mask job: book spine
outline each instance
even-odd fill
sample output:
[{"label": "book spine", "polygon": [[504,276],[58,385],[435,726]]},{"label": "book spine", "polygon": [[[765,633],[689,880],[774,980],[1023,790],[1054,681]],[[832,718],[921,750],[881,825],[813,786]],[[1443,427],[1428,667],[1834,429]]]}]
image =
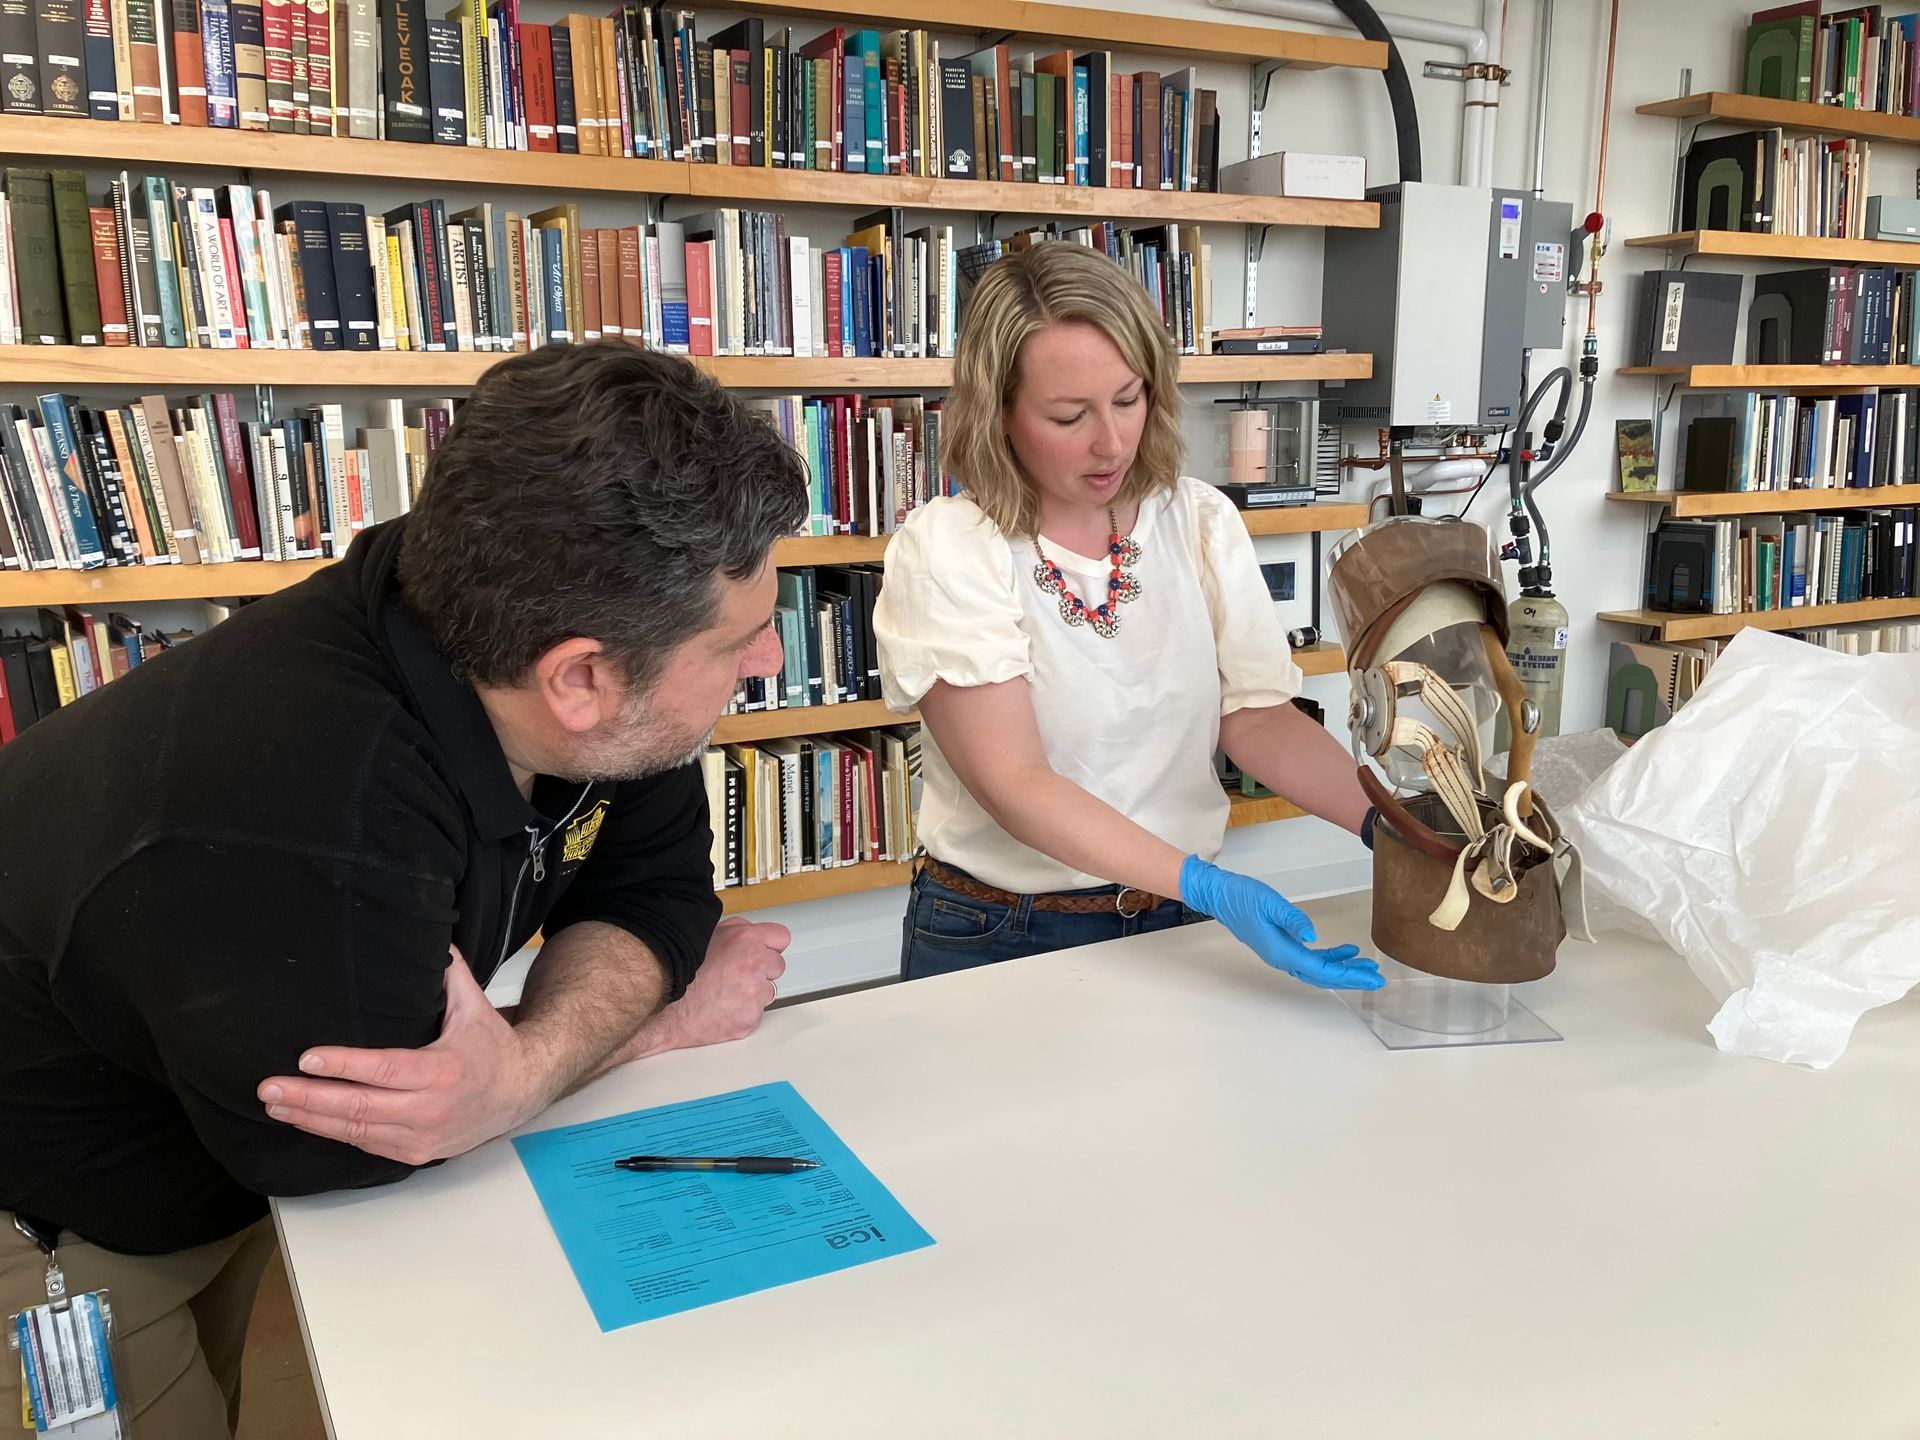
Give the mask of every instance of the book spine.
[{"label": "book spine", "polygon": [[100,301],[92,255],[92,240],[84,174],[73,170],[56,170],[51,173],[52,205],[59,255],[60,270],[70,341],[82,345],[102,344]]},{"label": "book spine", "polygon": [[121,119],[113,10],[109,0],[85,0],[82,22],[81,56],[86,79],[85,107],[87,115],[96,120],[114,121]]},{"label": "book spine", "polygon": [[86,118],[90,114],[85,19],[77,0],[34,0],[33,10],[36,36],[36,58],[41,87],[41,111],[48,116]]},{"label": "book spine", "polygon": [[238,109],[238,129],[264,131],[271,128],[266,74],[265,21],[261,0],[227,0],[231,28],[235,87]]},{"label": "book spine", "polygon": [[132,340],[126,301],[125,268],[118,236],[114,209],[106,207],[91,207],[88,212],[103,343],[108,346],[127,346]]},{"label": "book spine", "polygon": [[205,96],[209,126],[215,128],[237,128],[239,123],[237,75],[231,12],[228,0],[199,0],[203,65],[205,77]]},{"label": "book spine", "polygon": [[55,393],[37,397],[54,464],[50,479],[56,488],[56,498],[63,508],[64,525],[70,526],[75,545],[75,558],[79,568],[99,568],[106,563],[100,532],[86,496],[80,466],[77,435],[64,397]]},{"label": "book spine", "polygon": [[429,113],[429,82],[425,7],[421,0],[388,0],[380,7],[381,71],[385,101],[385,139],[431,144],[433,136]]},{"label": "book spine", "polygon": [[582,153],[580,142],[573,77],[572,45],[571,32],[565,24],[555,24],[549,28],[549,49],[554,100],[556,152],[571,154]]}]

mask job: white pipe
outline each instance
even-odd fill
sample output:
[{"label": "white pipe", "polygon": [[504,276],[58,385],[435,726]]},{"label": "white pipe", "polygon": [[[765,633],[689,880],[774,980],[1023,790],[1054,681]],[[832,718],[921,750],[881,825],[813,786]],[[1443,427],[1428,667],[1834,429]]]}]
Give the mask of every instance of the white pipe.
[{"label": "white pipe", "polygon": [[[1501,0],[1482,0],[1482,24],[1480,28],[1394,12],[1376,12],[1391,36],[1459,49],[1467,64],[1497,62],[1500,35],[1499,10]],[[1457,171],[1462,185],[1490,184],[1495,113],[1485,107],[1465,104],[1466,100],[1483,98],[1482,87],[1498,92],[1486,82],[1470,82],[1464,85],[1461,156]],[[1350,23],[1338,8],[1325,0],[1207,0],[1214,7],[1350,29]]]}]

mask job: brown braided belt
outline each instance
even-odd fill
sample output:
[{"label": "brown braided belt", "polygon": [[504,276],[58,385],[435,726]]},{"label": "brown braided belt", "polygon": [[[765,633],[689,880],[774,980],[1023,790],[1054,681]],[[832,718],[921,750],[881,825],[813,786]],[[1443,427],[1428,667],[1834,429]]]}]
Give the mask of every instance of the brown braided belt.
[{"label": "brown braided belt", "polygon": [[[1032,897],[1031,909],[1044,911],[1082,914],[1115,913],[1130,918],[1168,902],[1163,897],[1126,886],[1111,894],[1038,894]],[[1012,908],[1022,899],[1018,894],[987,885],[926,856],[922,863],[924,871],[940,884],[960,895]]]}]

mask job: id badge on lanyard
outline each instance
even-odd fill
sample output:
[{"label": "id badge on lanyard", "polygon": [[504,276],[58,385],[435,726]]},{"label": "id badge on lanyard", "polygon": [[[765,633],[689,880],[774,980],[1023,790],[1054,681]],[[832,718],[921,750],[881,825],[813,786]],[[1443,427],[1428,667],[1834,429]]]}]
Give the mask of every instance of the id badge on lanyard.
[{"label": "id badge on lanyard", "polygon": [[[21,1428],[61,1440],[128,1440],[130,1428],[120,1406],[116,1384],[114,1315],[106,1290],[68,1295],[55,1250],[48,1247],[43,1238],[16,1221],[16,1226],[45,1251],[47,1301],[7,1317],[6,1345],[17,1354],[22,1376]],[[0,1427],[11,1422],[0,1417]]]}]

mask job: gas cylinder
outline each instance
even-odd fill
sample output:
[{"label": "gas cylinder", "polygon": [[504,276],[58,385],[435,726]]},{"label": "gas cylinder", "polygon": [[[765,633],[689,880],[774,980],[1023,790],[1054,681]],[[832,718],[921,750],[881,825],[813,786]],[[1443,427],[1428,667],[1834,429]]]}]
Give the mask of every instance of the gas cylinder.
[{"label": "gas cylinder", "polygon": [[[1508,608],[1509,635],[1507,654],[1528,698],[1537,708],[1540,719],[1536,737],[1556,736],[1559,732],[1568,644],[1568,611],[1550,592],[1523,593],[1512,600]],[[1495,748],[1504,749],[1509,742],[1503,711]]]}]

